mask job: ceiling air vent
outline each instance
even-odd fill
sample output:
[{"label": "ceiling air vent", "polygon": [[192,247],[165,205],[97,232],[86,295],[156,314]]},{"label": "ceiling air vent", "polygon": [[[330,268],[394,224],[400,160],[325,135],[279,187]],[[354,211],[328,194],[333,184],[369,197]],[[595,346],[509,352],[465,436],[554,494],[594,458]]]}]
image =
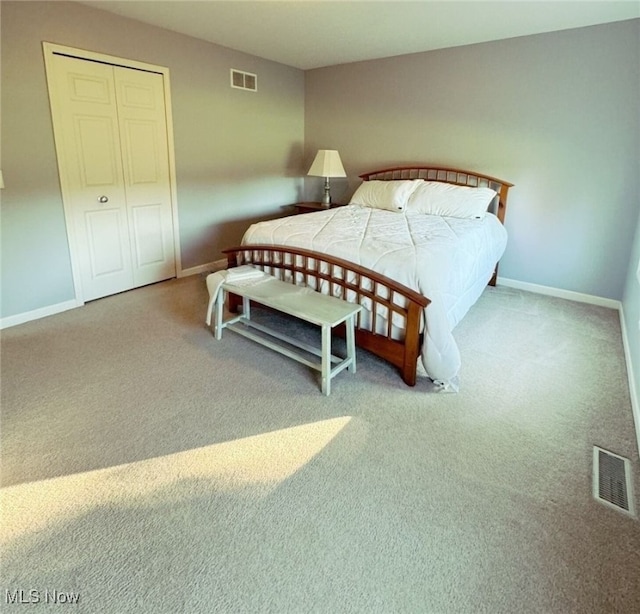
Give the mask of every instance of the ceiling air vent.
[{"label": "ceiling air vent", "polygon": [[257,92],[257,75],[252,73],[231,69],[231,87],[234,88]]}]

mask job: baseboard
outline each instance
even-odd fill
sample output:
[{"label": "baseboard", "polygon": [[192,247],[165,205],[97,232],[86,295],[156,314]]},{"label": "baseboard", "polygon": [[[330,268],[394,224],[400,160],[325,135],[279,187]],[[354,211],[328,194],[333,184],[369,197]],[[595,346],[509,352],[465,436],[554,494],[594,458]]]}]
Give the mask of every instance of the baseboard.
[{"label": "baseboard", "polygon": [[18,314],[0,319],[0,329],[8,328],[14,326],[56,314],[82,306],[84,304],[76,299]]},{"label": "baseboard", "polygon": [[638,449],[640,452],[640,400],[638,396],[640,392],[637,388],[636,382],[640,381],[640,365],[633,365],[628,338],[628,333],[622,305],[619,310],[621,329],[628,378],[631,403],[634,422],[636,433]]},{"label": "baseboard", "polygon": [[550,296],[614,309],[619,310],[621,305],[621,301],[612,299],[591,295],[576,292],[553,287],[546,286],[499,277],[497,283],[499,285]]},{"label": "baseboard", "polygon": [[[0,318],[0,330],[66,311],[72,309],[83,306],[83,302],[75,300],[76,299],[56,304],[30,311],[3,318]],[[203,273],[212,272],[226,268],[227,264],[227,259],[222,259],[217,261],[180,271],[176,276],[180,278]]]},{"label": "baseboard", "polygon": [[180,278],[204,273],[213,272],[227,268],[227,259],[221,259],[206,264],[181,270],[176,277]]}]

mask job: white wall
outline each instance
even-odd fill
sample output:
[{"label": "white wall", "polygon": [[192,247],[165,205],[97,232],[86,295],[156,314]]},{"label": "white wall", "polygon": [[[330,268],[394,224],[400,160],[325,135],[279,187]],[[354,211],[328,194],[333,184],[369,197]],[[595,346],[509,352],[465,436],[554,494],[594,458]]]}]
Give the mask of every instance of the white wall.
[{"label": "white wall", "polygon": [[[350,181],[333,181],[335,197],[347,197],[355,187],[357,173],[390,163],[429,161],[483,171],[514,182],[507,222],[511,240],[501,266],[501,276],[619,300],[628,286],[627,273],[638,207],[640,117],[637,111],[639,86],[640,20],[326,68],[305,72],[80,5],[66,2],[9,2],[2,0],[1,80],[2,166],[7,187],[2,193],[2,295],[0,318],[66,303],[74,296],[47,94],[41,44],[44,40],[167,66],[171,72],[179,209],[183,267],[195,267],[220,258],[220,250],[238,241],[251,220],[280,215],[283,206],[301,197],[302,179],[318,147],[340,149]],[[258,95],[228,88],[231,67],[259,73]],[[321,192],[321,181],[308,180],[315,197]]]},{"label": "white wall", "polygon": [[[75,3],[62,2],[2,2],[1,30],[2,73],[1,78],[2,168],[7,189],[2,190],[2,225],[1,230],[2,286],[0,320],[26,313],[44,314],[50,306],[68,305],[74,295],[63,208],[57,170],[42,48],[42,40],[168,67],[171,78],[182,267],[187,268],[203,265],[221,258],[220,250],[238,243],[248,224],[256,219],[282,215],[281,207],[300,199],[303,183],[304,75],[302,71]],[[257,94],[230,88],[229,70],[233,68],[259,74]]]},{"label": "white wall", "polygon": [[[632,401],[634,405],[634,414],[640,447],[640,212],[639,212],[632,253],[631,254],[622,305],[626,336],[627,364],[631,386]],[[638,193],[636,202],[640,205],[640,193]]]},{"label": "white wall", "polygon": [[[404,162],[429,162],[483,172],[513,182],[506,225],[511,238],[500,268],[502,277],[617,300],[622,299],[638,208],[640,117],[638,106],[640,87],[640,19],[624,22],[312,70],[306,72],[305,121],[305,163],[309,165],[317,148],[339,149],[350,183],[335,182],[334,197],[348,198],[356,186],[358,173]],[[316,182],[308,196],[318,196],[320,186]]]}]

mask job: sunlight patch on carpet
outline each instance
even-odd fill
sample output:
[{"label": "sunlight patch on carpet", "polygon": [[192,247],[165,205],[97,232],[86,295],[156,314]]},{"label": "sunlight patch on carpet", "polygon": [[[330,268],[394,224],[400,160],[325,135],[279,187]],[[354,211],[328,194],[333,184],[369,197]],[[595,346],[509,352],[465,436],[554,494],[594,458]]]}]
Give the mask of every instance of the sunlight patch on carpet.
[{"label": "sunlight patch on carpet", "polygon": [[287,428],[226,442],[116,466],[7,487],[0,490],[1,529],[0,544],[7,546],[16,540],[70,521],[99,507],[128,507],[153,504],[155,500],[162,502],[179,501],[203,492],[227,492],[239,496],[258,498],[266,496],[315,457],[341,432],[352,418],[347,416]]}]

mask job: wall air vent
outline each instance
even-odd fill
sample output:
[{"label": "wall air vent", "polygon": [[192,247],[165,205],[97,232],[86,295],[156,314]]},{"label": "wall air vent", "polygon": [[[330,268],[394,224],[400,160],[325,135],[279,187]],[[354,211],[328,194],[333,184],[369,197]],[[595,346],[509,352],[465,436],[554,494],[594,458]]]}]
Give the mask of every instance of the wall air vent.
[{"label": "wall air vent", "polygon": [[234,88],[257,92],[257,75],[255,74],[233,69],[230,70],[231,81],[231,87]]}]

